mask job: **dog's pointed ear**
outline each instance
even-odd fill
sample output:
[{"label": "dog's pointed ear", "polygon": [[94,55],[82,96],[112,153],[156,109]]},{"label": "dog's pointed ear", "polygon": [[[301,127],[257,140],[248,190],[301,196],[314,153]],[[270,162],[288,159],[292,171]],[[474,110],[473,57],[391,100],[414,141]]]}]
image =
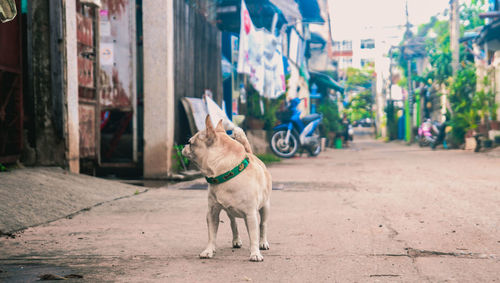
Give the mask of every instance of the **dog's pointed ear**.
[{"label": "dog's pointed ear", "polygon": [[206,136],[209,141],[214,139],[215,137],[215,131],[212,124],[211,120],[210,115],[207,115],[205,120],[206,132]]},{"label": "dog's pointed ear", "polygon": [[223,126],[223,121],[222,119],[220,120],[219,121],[215,129],[216,132],[225,132],[225,130]]}]

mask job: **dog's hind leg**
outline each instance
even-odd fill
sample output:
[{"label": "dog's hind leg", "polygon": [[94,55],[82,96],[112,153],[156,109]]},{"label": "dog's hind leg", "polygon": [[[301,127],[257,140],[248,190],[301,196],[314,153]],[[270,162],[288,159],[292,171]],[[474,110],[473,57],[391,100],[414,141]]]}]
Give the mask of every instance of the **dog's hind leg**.
[{"label": "dog's hind leg", "polygon": [[267,223],[269,215],[270,209],[270,205],[269,201],[259,210],[260,216],[260,221],[261,219],[260,226],[260,237],[259,246],[260,250],[268,250],[269,248],[269,244],[267,240]]},{"label": "dog's hind leg", "polygon": [[242,242],[240,237],[239,234],[235,217],[231,216],[229,213],[227,214],[230,220],[231,228],[233,236],[232,244],[233,248],[241,248],[242,246]]},{"label": "dog's hind leg", "polygon": [[215,252],[216,246],[216,239],[219,222],[219,217],[221,209],[219,205],[214,204],[210,204],[209,200],[209,210],[207,213],[208,239],[209,237],[207,248],[200,254],[200,258],[212,258]]},{"label": "dog's hind leg", "polygon": [[245,222],[249,236],[250,240],[250,261],[263,261],[263,257],[259,249],[259,226],[258,222],[257,211],[254,212],[246,215],[245,218]]}]

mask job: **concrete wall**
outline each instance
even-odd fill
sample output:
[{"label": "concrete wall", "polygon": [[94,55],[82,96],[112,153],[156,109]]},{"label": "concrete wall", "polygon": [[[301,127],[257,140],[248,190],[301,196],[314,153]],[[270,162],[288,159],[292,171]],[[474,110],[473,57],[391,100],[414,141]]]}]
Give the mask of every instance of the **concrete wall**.
[{"label": "concrete wall", "polygon": [[63,2],[64,20],[65,20],[63,24],[65,32],[65,55],[66,85],[65,91],[67,100],[67,112],[65,113],[67,116],[66,156],[70,172],[79,173],[79,125],[78,102],[78,79],[77,50],[76,13],[76,1],[69,0]]},{"label": "concrete wall", "polygon": [[143,40],[144,72],[144,178],[163,178],[168,176],[172,167],[172,155],[174,139],[174,86],[173,59],[174,32],[173,1],[153,0],[143,1]]}]

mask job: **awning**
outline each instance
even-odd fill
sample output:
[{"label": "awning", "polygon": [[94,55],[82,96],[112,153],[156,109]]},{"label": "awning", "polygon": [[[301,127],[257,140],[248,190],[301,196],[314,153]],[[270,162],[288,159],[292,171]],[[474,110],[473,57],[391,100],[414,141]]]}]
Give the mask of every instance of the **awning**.
[{"label": "awning", "polygon": [[280,9],[283,14],[288,22],[292,24],[303,19],[300,12],[299,7],[296,2],[288,0],[270,0],[271,3],[275,5],[278,9]]},{"label": "awning", "polygon": [[325,22],[323,18],[321,16],[319,6],[317,0],[297,0],[302,17],[302,21],[305,22],[323,23]]},{"label": "awning", "polygon": [[329,88],[333,89],[342,93],[344,92],[344,87],[343,87],[336,81],[330,76],[320,72],[313,71],[309,71],[310,76],[311,78],[309,83],[313,82],[317,84],[318,85],[323,85]]},{"label": "awning", "polygon": [[477,43],[482,44],[486,43],[488,45],[488,49],[493,50],[500,50],[500,20],[496,21],[484,26],[479,35],[477,39]]},{"label": "awning", "polygon": [[[274,1],[266,0],[258,0],[248,1],[245,2],[253,23],[258,28],[266,28],[267,30],[271,30],[272,21],[275,14],[278,14],[277,30],[278,29],[287,22],[287,18],[290,14],[284,14],[281,9],[281,8],[274,4]],[[240,29],[240,18],[241,0],[221,0],[217,2],[217,25],[220,30],[236,33],[239,33]],[[293,6],[293,4],[288,3],[288,4]]]},{"label": "awning", "polygon": [[462,37],[460,37],[459,41],[460,43],[467,42],[473,40],[474,40],[479,36],[479,32],[475,31],[466,31]]}]

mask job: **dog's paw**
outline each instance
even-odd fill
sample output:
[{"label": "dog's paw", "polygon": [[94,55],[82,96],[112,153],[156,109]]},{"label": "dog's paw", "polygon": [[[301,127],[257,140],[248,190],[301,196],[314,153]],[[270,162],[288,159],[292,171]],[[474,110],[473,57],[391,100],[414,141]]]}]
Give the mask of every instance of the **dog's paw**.
[{"label": "dog's paw", "polygon": [[205,250],[201,253],[200,253],[199,257],[203,259],[206,259],[213,258],[215,251],[211,249],[207,249]]},{"label": "dog's paw", "polygon": [[270,247],[268,242],[266,241],[262,242],[259,244],[260,251],[261,250],[269,250],[269,246]]},{"label": "dog's paw", "polygon": [[259,251],[259,253],[254,253],[250,255],[250,259],[249,260],[253,262],[260,262],[264,260],[263,256],[262,256]]},{"label": "dog's paw", "polygon": [[232,241],[232,244],[233,248],[240,248],[242,247],[242,243],[241,239],[238,238],[238,239]]}]

